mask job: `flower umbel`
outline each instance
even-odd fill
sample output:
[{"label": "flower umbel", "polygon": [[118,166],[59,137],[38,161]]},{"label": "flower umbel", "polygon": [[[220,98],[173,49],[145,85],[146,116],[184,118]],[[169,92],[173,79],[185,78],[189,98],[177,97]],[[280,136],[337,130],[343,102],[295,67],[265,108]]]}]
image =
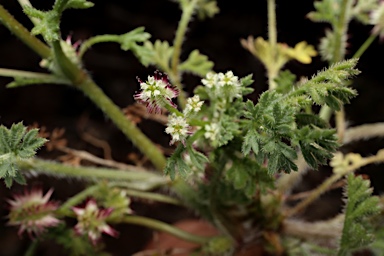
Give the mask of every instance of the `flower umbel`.
[{"label": "flower umbel", "polygon": [[183,112],[185,116],[187,116],[192,113],[196,113],[200,111],[202,106],[204,102],[202,101],[200,101],[200,97],[198,95],[194,95],[193,97],[187,99],[187,103],[185,108]]},{"label": "flower umbel", "polygon": [[75,227],[75,232],[79,235],[88,235],[89,240],[93,243],[95,246],[100,239],[102,233],[108,234],[113,237],[117,237],[118,232],[115,230],[105,222],[106,218],[112,213],[113,209],[111,208],[103,209],[99,209],[97,205],[95,200],[91,199],[92,200],[88,200],[84,208],[76,207],[72,208],[75,213],[77,217],[78,222]]},{"label": "flower umbel", "polygon": [[141,88],[141,92],[134,95],[134,99],[146,106],[149,113],[161,113],[162,108],[169,106],[176,108],[176,105],[172,101],[172,99],[178,96],[179,92],[176,87],[172,86],[170,83],[167,75],[163,75],[160,71],[155,71],[154,76],[148,76],[148,81],[144,82],[139,78],[137,78]]},{"label": "flower umbel", "polygon": [[60,221],[54,215],[54,211],[58,208],[58,204],[54,202],[49,201],[54,189],[50,189],[44,196],[41,189],[34,188],[30,190],[32,191],[27,191],[23,194],[18,195],[14,195],[12,200],[8,200],[10,207],[9,220],[8,224],[14,226],[20,226],[18,233],[19,237],[25,231],[32,237],[41,235],[47,228],[57,226]]},{"label": "flower umbel", "polygon": [[172,114],[169,118],[167,125],[167,127],[165,130],[166,133],[171,135],[172,136],[172,140],[170,142],[171,145],[175,143],[176,141],[180,141],[184,144],[187,137],[187,136],[192,133],[189,131],[190,127],[185,118],[174,114]]},{"label": "flower umbel", "polygon": [[209,95],[212,100],[220,99],[221,101],[228,102],[232,102],[234,98],[238,98],[242,96],[242,92],[241,85],[237,76],[234,76],[233,71],[227,71],[224,75],[224,73],[213,74],[215,73],[208,73],[205,79],[202,79],[202,83],[206,86]]}]

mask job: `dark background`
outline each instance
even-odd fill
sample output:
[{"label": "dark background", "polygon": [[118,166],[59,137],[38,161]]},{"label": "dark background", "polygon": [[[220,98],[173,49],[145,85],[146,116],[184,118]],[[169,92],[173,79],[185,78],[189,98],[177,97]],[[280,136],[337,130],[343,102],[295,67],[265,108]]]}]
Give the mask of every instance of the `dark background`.
[{"label": "dark background", "polygon": [[[102,157],[102,150],[83,141],[79,135],[78,124],[80,120],[87,120],[84,128],[98,138],[108,141],[112,148],[113,158],[119,161],[129,162],[126,155],[135,150],[130,143],[92,103],[80,92],[62,85],[41,85],[12,89],[5,89],[5,85],[12,80],[7,78],[0,78],[0,123],[9,126],[15,122],[23,121],[27,126],[37,122],[50,130],[56,127],[65,127],[69,146],[75,148],[89,151]],[[240,77],[253,73],[255,92],[249,98],[256,100],[259,93],[267,88],[264,68],[258,60],[240,46],[240,39],[250,35],[267,37],[266,1],[239,1],[217,1],[221,12],[213,18],[200,21],[196,18],[191,22],[182,51],[182,60],[194,49],[198,49],[215,63],[214,70],[221,73],[230,70]],[[93,1],[96,7],[86,10],[70,10],[65,12],[62,21],[62,36],[72,35],[72,41],[84,40],[94,35],[103,34],[122,34],[143,25],[152,36],[151,41],[158,39],[172,42],[181,12],[175,2],[163,0],[124,1],[110,0],[108,1]],[[96,82],[115,103],[122,108],[133,103],[133,94],[138,88],[136,75],[144,79],[154,71],[154,67],[142,67],[131,52],[122,52],[118,44],[108,43],[95,46],[85,54],[84,65]],[[352,126],[364,123],[380,122],[384,120],[383,81],[383,68],[379,61],[384,57],[383,46],[377,39],[360,60],[358,67],[362,72],[353,84],[360,94],[346,109],[348,123]],[[305,18],[306,14],[313,9],[313,2],[305,0],[289,1],[277,0],[278,41],[292,46],[303,40],[317,46],[328,24],[316,24]],[[38,65],[40,58],[5,28],[0,25],[0,67],[32,71],[45,72]],[[114,251],[112,255],[127,255],[141,248],[150,235],[148,230],[132,226],[124,226],[119,240],[106,238],[109,249]],[[54,199],[63,200],[83,187],[82,183],[71,180],[59,181],[45,177],[33,179],[29,184],[41,184],[45,190],[51,187],[55,188]],[[19,255],[28,243],[27,237],[19,240],[16,235],[16,229],[2,226],[0,233],[0,255]],[[143,215],[154,216],[165,221],[173,221],[184,214],[182,210],[156,205],[145,207],[137,201],[135,211]],[[350,26],[348,58],[354,53],[370,34],[371,27],[352,22]],[[294,61],[285,66],[298,76],[310,76],[327,65],[316,56],[312,64],[304,65]],[[354,144],[343,150],[347,151],[352,150],[363,155],[375,154],[377,150],[383,147],[383,140],[375,139],[367,142]],[[163,132],[163,127],[151,122],[143,122],[141,127],[155,142],[167,146],[169,139]],[[23,24],[30,29],[33,27],[15,0],[0,0],[1,4],[7,9]],[[381,184],[382,177],[376,174],[383,166],[365,167],[364,172],[372,175],[376,193],[380,193],[383,189]],[[0,185],[0,216],[6,216],[7,210],[5,198],[11,195],[4,185]],[[193,88],[199,84],[199,79],[191,75],[184,75],[184,83],[188,92],[192,92]],[[31,1],[34,6],[43,10],[49,10],[54,1]],[[40,250],[41,255],[52,255],[52,246],[45,244]],[[318,172],[308,178],[308,184],[316,183],[322,174]],[[332,199],[340,191],[324,196]],[[49,156],[43,149],[40,153],[42,157]],[[337,207],[330,210],[331,214],[341,209]],[[20,186],[15,186],[14,190],[20,190]],[[119,250],[123,243],[125,250]]]}]

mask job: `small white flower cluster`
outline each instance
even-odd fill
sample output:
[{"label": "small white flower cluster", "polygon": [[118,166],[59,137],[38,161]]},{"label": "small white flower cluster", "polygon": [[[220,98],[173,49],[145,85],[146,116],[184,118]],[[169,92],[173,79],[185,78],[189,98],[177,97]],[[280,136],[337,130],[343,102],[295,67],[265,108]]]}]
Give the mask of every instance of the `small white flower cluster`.
[{"label": "small white flower cluster", "polygon": [[187,99],[187,103],[185,108],[183,112],[184,116],[188,116],[192,113],[196,113],[200,111],[202,106],[204,102],[202,101],[200,101],[200,97],[198,95],[194,95],[193,97]]},{"label": "small white flower cluster", "polygon": [[220,99],[228,102],[232,102],[234,98],[238,98],[242,96],[241,91],[241,84],[237,76],[234,76],[233,71],[228,71],[225,73],[218,73],[216,74],[211,72],[206,75],[206,78],[202,79],[202,83],[209,89],[208,93],[212,99]]},{"label": "small white flower cluster", "polygon": [[220,131],[220,128],[218,124],[217,123],[213,123],[211,124],[205,125],[205,130],[204,137],[207,139],[211,140],[212,142],[216,141],[217,138]]},{"label": "small white flower cluster", "polygon": [[156,70],[154,76],[148,76],[147,82],[144,82],[138,78],[139,84],[140,82],[141,91],[134,96],[135,100],[141,103],[146,105],[149,113],[161,113],[163,107],[169,106],[176,107],[176,105],[172,102],[172,98],[178,97],[178,91],[175,87],[170,84],[167,76],[157,71]]},{"label": "small white flower cluster", "polygon": [[170,142],[171,145],[175,143],[177,141],[181,141],[184,145],[186,137],[190,134],[191,134],[190,129],[190,127],[186,120],[183,116],[178,116],[174,114],[172,114],[169,118],[167,125],[167,127],[165,130],[166,133],[171,135],[172,136],[172,140]]}]

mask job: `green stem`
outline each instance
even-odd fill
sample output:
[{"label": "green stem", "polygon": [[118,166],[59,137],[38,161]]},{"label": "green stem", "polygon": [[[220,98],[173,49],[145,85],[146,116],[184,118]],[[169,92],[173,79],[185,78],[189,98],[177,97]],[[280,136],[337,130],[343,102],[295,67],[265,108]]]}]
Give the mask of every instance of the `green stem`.
[{"label": "green stem", "polygon": [[104,93],[93,81],[87,74],[68,59],[64,54],[58,41],[53,43],[53,47],[57,63],[65,75],[72,80],[74,84],[94,102],[115,124],[132,142],[145,156],[149,158],[158,170],[162,170],[165,166],[166,160],[160,149],[150,140],[145,136],[137,126],[126,117],[123,113]]},{"label": "green stem", "polygon": [[113,169],[106,168],[88,167],[81,167],[68,165],[50,161],[43,160],[36,158],[27,160],[19,159],[17,162],[17,166],[23,170],[34,171],[45,174],[52,175],[86,179],[91,181],[96,180],[104,179],[111,180],[128,182],[137,183],[137,185],[144,184],[153,185],[157,184],[158,185],[165,184],[169,183],[167,179],[155,173],[147,172],[141,172],[125,170],[125,171]]},{"label": "green stem", "polygon": [[26,28],[15,19],[14,18],[1,4],[0,7],[0,23],[1,23],[17,37],[22,41],[29,47],[39,55],[43,58],[48,58],[51,56],[51,52],[49,47],[30,33]]},{"label": "green stem", "polygon": [[128,189],[124,189],[124,190],[128,196],[142,198],[154,201],[165,203],[177,205],[181,205],[181,202],[178,200],[168,196],[156,193],[146,192],[136,190]]},{"label": "green stem", "polygon": [[212,237],[207,237],[195,235],[187,232],[181,229],[175,227],[166,223],[156,220],[145,217],[137,216],[127,216],[122,219],[117,220],[120,223],[126,223],[144,226],[149,228],[168,233],[184,240],[198,244],[204,244],[208,242],[211,238]]},{"label": "green stem", "polygon": [[275,4],[275,0],[269,0],[267,1],[268,5],[268,38],[271,51],[270,50],[271,57],[271,61],[270,65],[268,65],[267,69],[269,88],[271,90],[276,88],[277,86],[275,79],[276,78],[278,74],[278,70],[276,70],[275,65],[276,67],[277,47],[277,38],[276,19],[276,15],[275,10],[276,6]]},{"label": "green stem", "polygon": [[7,77],[13,77],[13,78],[17,77],[24,78],[43,79],[50,79],[54,78],[54,76],[49,74],[25,71],[16,70],[12,69],[8,69],[0,68],[0,76]]},{"label": "green stem", "polygon": [[35,255],[37,249],[40,241],[39,239],[35,239],[31,241],[31,243],[28,248],[24,255],[25,256],[31,256]]},{"label": "green stem", "polygon": [[86,198],[92,195],[99,189],[99,185],[94,185],[87,188],[74,196],[70,198],[56,210],[56,214],[64,216],[68,216],[71,212],[71,209],[72,207],[77,205],[84,201]]},{"label": "green stem", "polygon": [[120,42],[120,36],[118,35],[98,35],[100,36],[95,36],[83,42],[80,47],[78,55],[80,59],[88,49],[95,44],[99,43],[110,42]]},{"label": "green stem", "polygon": [[367,39],[356,52],[353,56],[353,58],[360,58],[364,52],[368,49],[371,44],[373,43],[377,36],[377,34],[371,34]]},{"label": "green stem", "polygon": [[159,171],[163,170],[166,164],[166,159],[163,154],[161,150],[150,140],[141,131],[138,127],[125,116],[122,112],[103,92],[89,77],[85,82],[81,84],[78,88],[83,92],[98,106],[133,143],[154,165]]},{"label": "green stem", "polygon": [[173,81],[172,81],[178,88],[180,92],[178,99],[181,108],[183,109],[186,104],[186,96],[184,93],[181,82],[181,79],[178,68],[180,60],[181,50],[182,44],[185,36],[186,30],[194,12],[198,0],[193,0],[182,7],[182,14],[176,33],[173,45],[174,49],[171,61],[172,76],[171,74],[170,77]]},{"label": "green stem", "polygon": [[[353,1],[349,0],[342,0],[340,8],[341,11],[336,24],[333,24],[333,29],[335,33],[334,44],[335,44],[333,53],[332,64],[343,60],[345,57],[343,53],[344,51],[345,44],[342,43],[346,35],[350,16],[349,15],[350,9]],[[332,109],[325,105],[320,109],[319,116],[326,121],[329,122],[332,114]]]},{"label": "green stem", "polygon": [[[27,6],[28,7],[33,7],[29,0],[18,0],[19,3],[21,7]],[[31,21],[34,25],[36,25],[40,22],[39,19],[31,17],[29,17]]]},{"label": "green stem", "polygon": [[335,33],[335,37],[334,41],[335,45],[334,50],[332,61],[334,63],[338,62],[343,60],[345,56],[343,55],[345,45],[342,43],[345,37],[347,32],[350,15],[349,15],[351,7],[353,1],[349,0],[342,0],[340,8],[340,13],[336,24],[333,24],[333,28]]}]

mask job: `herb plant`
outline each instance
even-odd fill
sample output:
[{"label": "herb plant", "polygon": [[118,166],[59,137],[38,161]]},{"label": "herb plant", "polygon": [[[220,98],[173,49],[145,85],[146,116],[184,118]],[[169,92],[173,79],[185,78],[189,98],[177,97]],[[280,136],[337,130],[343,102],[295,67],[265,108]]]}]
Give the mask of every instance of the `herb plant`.
[{"label": "herb plant", "polygon": [[[27,127],[21,121],[9,127],[0,126],[0,177],[9,189],[16,183],[28,186],[28,176],[43,174],[61,179],[76,178],[86,181],[86,188],[62,202],[51,200],[53,188],[44,194],[39,188],[30,188],[8,200],[9,204],[9,224],[19,228],[19,236],[28,233],[32,241],[26,255],[33,255],[40,242],[48,240],[59,244],[71,255],[108,255],[103,245],[102,234],[118,238],[118,230],[113,224],[126,223],[140,225],[164,232],[196,244],[188,255],[242,255],[259,252],[272,255],[347,255],[361,249],[379,252],[383,242],[381,197],[373,195],[369,180],[354,172],[366,165],[384,161],[383,150],[367,158],[352,152],[341,151],[341,146],[360,139],[383,135],[383,128],[378,124],[368,124],[362,127],[347,128],[344,107],[359,93],[350,86],[354,78],[359,75],[358,59],[377,36],[382,35],[384,26],[384,4],[376,0],[322,0],[314,2],[314,10],[307,15],[313,22],[324,22],[330,24],[317,49],[303,40],[292,47],[277,41],[275,0],[267,0],[268,14],[268,39],[250,36],[240,44],[260,61],[266,69],[269,89],[260,94],[256,102],[246,97],[254,91],[253,74],[240,78],[230,70],[216,73],[214,63],[197,49],[191,51],[185,59],[181,58],[182,45],[190,21],[196,16],[200,19],[213,18],[219,11],[219,4],[213,0],[176,0],[182,12],[173,43],[152,39],[150,34],[140,27],[121,35],[97,35],[79,43],[73,43],[61,33],[60,24],[63,12],[69,9],[89,9],[95,4],[85,0],[56,0],[51,10],[46,11],[35,9],[27,0],[19,0],[22,9],[35,26],[29,32],[0,4],[0,23],[42,58],[40,65],[47,71],[42,73],[0,68],[0,75],[15,78],[7,87],[12,88],[42,84],[60,84],[69,86],[80,91],[94,103],[152,164],[147,167],[136,166],[101,158],[84,151],[65,147],[59,128],[49,133],[42,128]],[[132,117],[128,117],[98,86],[87,71],[82,57],[93,45],[107,42],[118,43],[123,51],[131,51],[144,67],[153,66],[158,70],[136,80],[140,90],[132,96],[150,117],[165,125],[165,133],[171,137],[172,154],[168,156],[139,129]],[[217,236],[203,236],[193,234],[161,221],[138,215],[131,208],[131,197],[184,206],[217,228]],[[328,220],[310,222],[300,218],[303,211],[323,194],[341,182],[344,187],[344,211]],[[334,170],[330,176],[295,204],[289,202],[295,187],[307,173],[321,171],[321,166],[329,166]],[[372,34],[351,59],[346,57],[348,24],[353,20],[374,26]],[[318,53],[329,64],[311,77],[299,80],[284,66],[291,61],[309,64]],[[37,150],[45,145],[49,149],[57,150],[93,163],[89,166],[49,160],[36,156]],[[190,73],[200,78],[201,84],[195,85],[193,94],[186,93],[183,78],[184,73]]]}]

